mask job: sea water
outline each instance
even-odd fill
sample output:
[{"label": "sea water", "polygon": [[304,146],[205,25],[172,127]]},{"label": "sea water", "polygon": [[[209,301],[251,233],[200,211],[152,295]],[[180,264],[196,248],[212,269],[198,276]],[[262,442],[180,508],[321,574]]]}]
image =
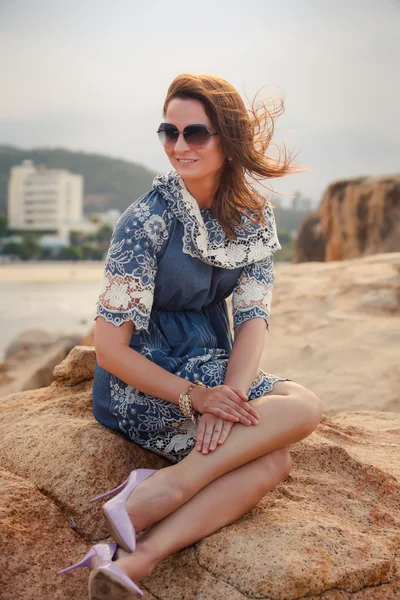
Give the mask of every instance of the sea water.
[{"label": "sea water", "polygon": [[9,343],[15,339],[17,335],[25,330],[33,328],[39,328],[54,332],[85,335],[93,325],[100,286],[100,282],[65,281],[61,282],[4,282],[0,283],[0,361],[4,359],[4,352]]}]

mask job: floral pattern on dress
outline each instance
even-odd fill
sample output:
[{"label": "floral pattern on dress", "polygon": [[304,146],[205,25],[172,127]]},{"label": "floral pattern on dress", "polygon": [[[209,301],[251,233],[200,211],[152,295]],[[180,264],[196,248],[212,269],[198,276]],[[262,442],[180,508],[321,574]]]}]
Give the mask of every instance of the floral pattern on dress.
[{"label": "floral pattern on dress", "polygon": [[147,329],[153,304],[154,284],[157,268],[157,257],[168,237],[171,220],[171,216],[157,194],[147,194],[129,207],[120,218],[114,231],[105,263],[104,273],[97,305],[97,314],[118,327],[127,321],[134,321],[135,330]]}]

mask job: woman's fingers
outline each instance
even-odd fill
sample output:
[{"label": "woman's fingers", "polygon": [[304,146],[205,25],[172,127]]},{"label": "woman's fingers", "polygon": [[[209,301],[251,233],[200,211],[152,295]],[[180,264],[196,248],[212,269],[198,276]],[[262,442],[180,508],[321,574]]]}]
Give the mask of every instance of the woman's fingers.
[{"label": "woman's fingers", "polygon": [[[234,423],[239,422],[247,426],[252,426],[252,421],[248,417],[243,415],[236,409],[236,405],[233,403],[222,403],[216,406],[212,406],[206,411],[218,417]],[[258,421],[255,421],[254,424],[258,424]]]},{"label": "woman's fingers", "polygon": [[[223,409],[226,410],[226,406],[229,406],[230,409],[233,410],[233,414],[237,415],[242,423],[246,425],[258,424],[258,418],[256,417],[257,413],[249,405],[245,404],[241,401],[239,403],[230,397],[225,400]],[[248,410],[250,407],[251,411]],[[255,412],[255,414],[252,413]]]},{"label": "woman's fingers", "polygon": [[213,451],[226,440],[234,424],[232,421],[227,421],[227,420],[209,413],[205,413],[200,419],[197,427],[196,444],[196,450],[202,452],[203,455]]},{"label": "woman's fingers", "polygon": [[261,418],[260,417],[260,416],[254,408],[249,404],[247,404],[248,400],[248,398],[244,393],[239,390],[235,388],[231,388],[239,397],[242,401],[246,403],[245,405],[242,405],[251,415],[257,419]]},{"label": "woman's fingers", "polygon": [[219,418],[224,419],[233,423],[236,423],[240,421],[240,419],[229,406],[223,405],[215,406],[210,407],[209,412]]},{"label": "woman's fingers", "polygon": [[221,404],[218,408],[212,409],[212,414],[213,414],[223,419],[233,423],[237,423],[238,422],[246,426],[249,426],[258,424],[258,421],[254,420],[254,422],[245,416],[244,416],[238,412],[228,404]]},{"label": "woman's fingers", "polygon": [[206,427],[203,438],[202,447],[202,453],[204,454],[208,453],[208,450],[211,439],[213,429],[213,425],[207,424]]},{"label": "woman's fingers", "polygon": [[246,426],[257,425],[259,420],[259,416],[257,412],[247,401],[247,396],[239,390],[232,389],[228,386],[223,385],[202,390],[203,399],[197,398],[195,407],[199,412],[212,414],[220,418],[233,422],[240,422]]},{"label": "woman's fingers", "polygon": [[202,445],[201,452],[206,455],[209,451],[212,445],[214,450],[219,439],[222,427],[222,419],[217,419],[219,420],[214,420],[210,422],[206,423],[205,429],[202,441]]},{"label": "woman's fingers", "polygon": [[228,436],[233,426],[233,423],[226,421],[224,421],[219,439],[217,443],[220,445],[224,443]]},{"label": "woman's fingers", "polygon": [[249,401],[248,400],[248,398],[246,394],[245,394],[240,390],[236,388],[229,388],[232,390],[245,402]]},{"label": "woman's fingers", "polygon": [[213,451],[217,447],[218,441],[220,438],[221,433],[222,429],[222,421],[218,420],[217,424],[215,425],[211,435],[209,444],[203,444],[203,453],[207,453],[209,451],[207,450]]},{"label": "woman's fingers", "polygon": [[202,417],[199,422],[197,427],[196,440],[196,449],[199,451],[203,450],[202,449],[202,445],[206,426],[205,422]]}]

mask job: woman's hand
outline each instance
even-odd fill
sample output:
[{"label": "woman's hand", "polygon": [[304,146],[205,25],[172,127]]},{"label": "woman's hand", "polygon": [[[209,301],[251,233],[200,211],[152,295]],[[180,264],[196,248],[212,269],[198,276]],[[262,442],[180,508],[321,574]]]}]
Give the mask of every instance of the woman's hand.
[{"label": "woman's hand", "polygon": [[239,422],[247,426],[258,425],[259,415],[255,410],[248,402],[248,398],[241,390],[224,385],[221,385],[209,388],[197,387],[192,389],[190,393],[194,410],[200,413],[210,413],[215,416],[234,423]]},{"label": "woman's hand", "polygon": [[196,449],[203,454],[208,454],[209,451],[214,451],[218,445],[221,445],[227,438],[234,424],[233,422],[215,416],[209,413],[204,413],[200,418],[197,429],[197,436]]}]

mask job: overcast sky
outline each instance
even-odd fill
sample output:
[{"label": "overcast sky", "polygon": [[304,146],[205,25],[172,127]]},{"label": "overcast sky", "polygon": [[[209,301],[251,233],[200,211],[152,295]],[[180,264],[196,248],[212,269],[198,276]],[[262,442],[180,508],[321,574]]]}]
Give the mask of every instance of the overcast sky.
[{"label": "overcast sky", "polygon": [[170,167],[155,133],[162,118],[161,109],[168,85],[180,72],[211,73],[229,80],[242,95],[250,97],[264,85],[266,93],[284,96],[286,112],[276,123],[276,140],[299,152],[297,160],[310,168],[311,172],[272,181],[274,189],[289,196],[296,189],[318,202],[327,184],[337,179],[363,175],[389,174],[400,171],[400,0],[199,0],[192,2],[176,0],[0,0],[0,142],[24,147],[61,146],[76,150],[92,151],[135,161],[162,173]]}]

